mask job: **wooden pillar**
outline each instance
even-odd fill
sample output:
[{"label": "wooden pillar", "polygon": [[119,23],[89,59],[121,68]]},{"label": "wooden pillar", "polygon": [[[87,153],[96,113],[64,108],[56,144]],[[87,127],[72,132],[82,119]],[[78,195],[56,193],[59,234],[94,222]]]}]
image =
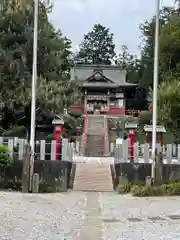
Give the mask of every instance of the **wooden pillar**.
[{"label": "wooden pillar", "polygon": [[107,104],[108,110],[110,107],[110,92],[108,88],[108,93]]},{"label": "wooden pillar", "polygon": [[33,180],[30,177],[30,162],[31,154],[30,147],[31,146],[27,145],[25,147],[25,153],[23,161],[23,165],[22,180],[22,192],[24,193],[28,193],[29,191],[30,180],[31,181]]},{"label": "wooden pillar", "polygon": [[85,90],[84,99],[84,111],[86,114],[87,110],[87,90]]}]

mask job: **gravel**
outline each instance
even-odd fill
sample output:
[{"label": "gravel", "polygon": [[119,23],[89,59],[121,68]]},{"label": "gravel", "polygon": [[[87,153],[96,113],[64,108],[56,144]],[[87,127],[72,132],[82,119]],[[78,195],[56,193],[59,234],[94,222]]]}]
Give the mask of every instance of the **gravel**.
[{"label": "gravel", "polygon": [[[180,198],[176,197],[136,198],[129,195],[120,196],[113,193],[99,193],[96,197],[98,201],[97,204],[87,206],[88,200],[93,202],[91,193],[78,192],[74,192],[51,194],[24,194],[13,192],[0,192],[0,240],[71,240],[83,240],[80,235],[83,229],[85,224],[92,224],[93,227],[97,222],[104,240],[154,240],[172,240],[180,239]],[[91,218],[90,222],[87,221],[88,211],[90,212]],[[100,240],[97,235],[93,240]]]},{"label": "gravel", "polygon": [[117,240],[159,240],[180,239],[180,197],[173,197],[140,198],[136,198],[129,195],[122,196],[113,194],[109,194],[100,194],[99,200],[101,207],[102,229],[103,239]]},{"label": "gravel", "polygon": [[3,240],[48,240],[53,240],[74,239],[80,230],[81,226],[83,222],[85,194],[81,192],[81,194],[74,192],[63,194],[36,194],[38,195],[16,193],[12,192],[8,192],[6,193],[0,192],[0,239]]}]

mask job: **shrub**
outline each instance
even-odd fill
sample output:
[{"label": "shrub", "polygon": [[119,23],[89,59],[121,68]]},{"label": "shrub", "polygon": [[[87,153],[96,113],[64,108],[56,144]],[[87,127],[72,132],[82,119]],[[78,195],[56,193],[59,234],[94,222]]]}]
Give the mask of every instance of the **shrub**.
[{"label": "shrub", "polygon": [[22,182],[20,181],[8,180],[4,180],[6,181],[1,181],[0,184],[0,189],[3,190],[8,190],[17,191],[21,191],[22,187]]},{"label": "shrub", "polygon": [[43,182],[39,184],[39,192],[42,193],[52,193],[59,192],[63,192],[62,187],[61,189],[60,184],[56,183],[51,183]]},{"label": "shrub", "polygon": [[131,190],[131,184],[130,183],[128,184],[119,184],[116,189],[119,194],[125,194],[130,192]]},{"label": "shrub", "polygon": [[15,127],[14,127],[8,130],[3,132],[3,137],[17,137],[22,138],[26,137],[27,132],[25,127],[23,126],[17,126]]},{"label": "shrub", "polygon": [[80,117],[84,114],[83,113],[82,111],[72,110],[68,110],[68,114],[72,115],[74,117]]},{"label": "shrub", "polygon": [[54,133],[52,133],[48,135],[45,137],[45,140],[55,140],[55,138]]},{"label": "shrub", "polygon": [[145,197],[150,196],[160,196],[165,195],[164,188],[163,190],[162,186],[151,186],[153,187],[149,186],[134,186],[131,188],[131,192],[133,196]]},{"label": "shrub", "polygon": [[5,168],[11,165],[12,164],[12,160],[9,153],[8,148],[9,147],[4,146],[0,146],[0,168]]},{"label": "shrub", "polygon": [[180,195],[180,182],[169,182],[171,183],[165,184],[161,186],[164,191],[166,194],[167,195],[171,195],[169,196],[176,195]]},{"label": "shrub", "polygon": [[131,192],[134,197],[135,196],[141,196],[141,194],[143,186],[134,185],[133,187],[132,185]]}]

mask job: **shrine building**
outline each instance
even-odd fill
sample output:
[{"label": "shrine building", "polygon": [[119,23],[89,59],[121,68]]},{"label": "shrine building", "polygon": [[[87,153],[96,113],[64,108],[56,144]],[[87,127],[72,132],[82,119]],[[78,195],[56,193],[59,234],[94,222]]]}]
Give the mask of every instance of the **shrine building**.
[{"label": "shrine building", "polygon": [[133,97],[136,91],[137,86],[138,85],[126,82],[126,71],[117,66],[101,65],[91,65],[77,64],[71,70],[71,80],[80,80],[80,87],[82,91],[82,100],[80,104],[73,105],[70,110],[83,111],[83,113],[94,114],[98,110],[101,114],[105,114],[113,116],[128,115],[138,116],[139,111],[131,109],[129,109],[128,105],[128,101],[133,101]]}]

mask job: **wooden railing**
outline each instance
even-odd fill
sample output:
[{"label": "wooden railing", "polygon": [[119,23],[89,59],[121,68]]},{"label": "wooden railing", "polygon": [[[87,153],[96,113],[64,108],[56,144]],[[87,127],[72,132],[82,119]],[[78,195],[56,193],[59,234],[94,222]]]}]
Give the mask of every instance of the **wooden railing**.
[{"label": "wooden railing", "polygon": [[[129,143],[129,140],[124,140],[123,139],[122,144],[118,144],[116,145],[114,151],[115,149],[114,157],[115,163],[122,163],[133,162],[137,164],[141,163],[152,163],[152,150],[151,146],[147,143],[143,144],[139,144],[138,142],[135,142],[133,146],[133,156],[131,151],[132,147]],[[169,144],[161,146],[161,144],[156,143],[157,153],[162,153],[163,157],[163,163],[166,164],[176,164],[180,165],[180,144],[177,145],[173,144]]]}]

